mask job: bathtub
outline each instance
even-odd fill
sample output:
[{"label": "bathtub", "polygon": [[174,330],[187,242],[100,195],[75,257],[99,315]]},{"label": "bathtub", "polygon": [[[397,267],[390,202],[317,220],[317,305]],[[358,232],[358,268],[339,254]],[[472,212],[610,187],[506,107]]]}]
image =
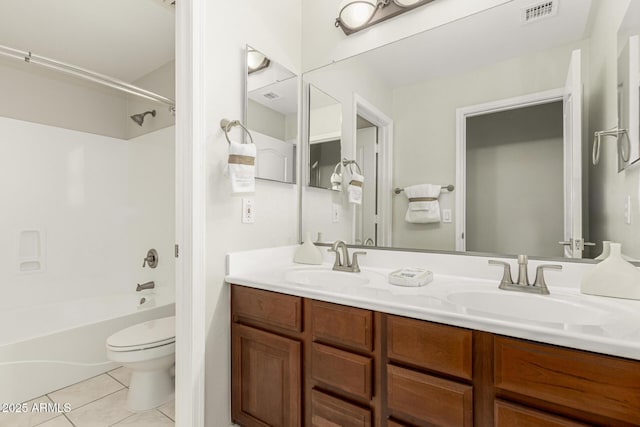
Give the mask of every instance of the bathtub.
[{"label": "bathtub", "polygon": [[[105,342],[109,335],[128,326],[151,319],[175,315],[175,297],[173,288],[167,289],[157,288],[151,291],[86,298],[0,312],[0,403],[17,403],[24,402],[115,368],[118,366],[106,359]],[[143,296],[146,301],[141,304]]]}]

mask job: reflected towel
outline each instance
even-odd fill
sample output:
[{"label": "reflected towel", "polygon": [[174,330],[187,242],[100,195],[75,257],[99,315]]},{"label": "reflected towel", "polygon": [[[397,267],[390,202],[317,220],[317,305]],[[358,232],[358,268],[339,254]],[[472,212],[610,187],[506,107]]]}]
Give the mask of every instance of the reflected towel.
[{"label": "reflected towel", "polygon": [[405,220],[410,223],[437,223],[441,221],[440,208],[438,200],[441,190],[441,186],[433,184],[422,184],[406,187],[404,191],[406,196],[409,200],[408,208],[406,213]]},{"label": "reflected towel", "polygon": [[231,182],[232,193],[250,193],[255,192],[255,172],[256,146],[253,144],[243,144],[231,141],[229,145],[228,167],[227,172]]},{"label": "reflected towel", "polygon": [[362,204],[362,196],[364,176],[353,172],[351,174],[351,180],[348,186],[347,193],[348,191],[348,199],[350,203],[360,205]]}]

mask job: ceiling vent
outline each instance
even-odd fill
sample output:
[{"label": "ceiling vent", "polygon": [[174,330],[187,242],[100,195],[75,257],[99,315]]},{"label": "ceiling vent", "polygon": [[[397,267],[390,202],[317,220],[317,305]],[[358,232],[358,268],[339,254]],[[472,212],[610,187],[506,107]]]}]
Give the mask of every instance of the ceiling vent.
[{"label": "ceiling vent", "polygon": [[271,101],[279,99],[282,97],[280,95],[274,92],[268,92],[261,95]]},{"label": "ceiling vent", "polygon": [[522,23],[527,23],[536,22],[545,18],[553,16],[557,14],[558,6],[558,0],[554,0],[550,1],[546,1],[531,5],[527,7],[522,9],[521,18]]}]

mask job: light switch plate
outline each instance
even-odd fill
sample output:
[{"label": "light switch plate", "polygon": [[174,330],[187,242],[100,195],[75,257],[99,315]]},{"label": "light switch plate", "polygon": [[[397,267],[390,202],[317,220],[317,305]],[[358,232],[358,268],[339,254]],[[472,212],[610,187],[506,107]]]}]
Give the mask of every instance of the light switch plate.
[{"label": "light switch plate", "polygon": [[452,213],[451,209],[443,209],[442,212],[442,219],[443,223],[451,223],[452,221]]},{"label": "light switch plate", "polygon": [[334,223],[338,223],[340,220],[340,208],[338,204],[333,203],[332,206],[332,222]]},{"label": "light switch plate", "polygon": [[627,195],[625,200],[624,209],[625,223],[628,225],[632,224],[631,223],[631,199],[629,195]]},{"label": "light switch plate", "polygon": [[242,223],[246,224],[255,223],[255,202],[253,198],[242,198]]}]

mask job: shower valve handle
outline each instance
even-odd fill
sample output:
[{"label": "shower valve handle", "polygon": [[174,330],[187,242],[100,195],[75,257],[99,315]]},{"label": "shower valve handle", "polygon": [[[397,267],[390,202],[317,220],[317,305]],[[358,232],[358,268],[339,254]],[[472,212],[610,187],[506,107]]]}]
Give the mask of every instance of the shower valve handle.
[{"label": "shower valve handle", "polygon": [[147,266],[147,265],[151,268],[156,268],[158,263],[158,254],[156,250],[154,249],[150,249],[147,253],[147,254],[143,261],[143,268]]}]

